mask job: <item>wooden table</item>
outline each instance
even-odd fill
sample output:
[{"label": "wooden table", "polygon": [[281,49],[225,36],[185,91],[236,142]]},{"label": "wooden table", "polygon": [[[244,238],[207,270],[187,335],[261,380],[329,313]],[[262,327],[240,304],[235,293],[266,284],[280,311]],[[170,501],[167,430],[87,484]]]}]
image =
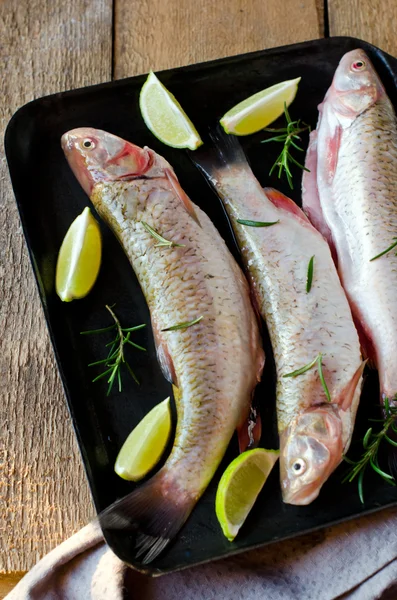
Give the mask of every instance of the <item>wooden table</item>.
[{"label": "wooden table", "polygon": [[[151,68],[157,70],[330,35],[349,35],[365,39],[397,56],[397,0],[327,0],[309,0],[67,0],[0,0],[0,51],[2,70],[2,91],[0,119],[1,139],[8,120],[19,106],[42,95],[146,72]],[[4,597],[26,570],[30,569],[38,559],[90,520],[94,511],[63,395],[19,221],[3,152],[1,146],[0,187],[0,299],[1,321],[0,384],[1,391],[0,424],[0,574],[0,598]]]}]

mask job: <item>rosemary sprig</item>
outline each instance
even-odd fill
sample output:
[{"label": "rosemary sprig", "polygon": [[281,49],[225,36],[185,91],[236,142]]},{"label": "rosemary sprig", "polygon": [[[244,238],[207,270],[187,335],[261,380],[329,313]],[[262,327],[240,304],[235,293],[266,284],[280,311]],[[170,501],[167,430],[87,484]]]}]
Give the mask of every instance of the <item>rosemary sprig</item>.
[{"label": "rosemary sprig", "polygon": [[106,308],[111,315],[114,321],[114,325],[100,329],[86,331],[80,332],[83,335],[102,333],[116,329],[116,337],[109,343],[105,345],[110,348],[109,352],[106,358],[91,363],[87,366],[92,366],[103,365],[105,370],[91,381],[95,382],[105,377],[108,377],[107,382],[108,384],[107,395],[109,395],[117,377],[119,393],[122,390],[121,367],[123,363],[138,386],[139,382],[129,363],[125,360],[124,349],[126,343],[141,351],[146,351],[146,349],[130,340],[131,333],[145,327],[145,324],[127,328],[122,328],[119,320],[110,306],[106,305]]},{"label": "rosemary sprig", "polygon": [[[396,485],[395,479],[391,475],[380,468],[378,460],[378,452],[381,444],[384,440],[392,445],[397,447],[397,442],[389,437],[390,430],[397,434],[397,407],[390,405],[389,399],[385,396],[384,403],[385,418],[381,421],[383,425],[381,430],[375,434],[372,427],[369,428],[363,438],[363,452],[359,460],[354,461],[345,456],[344,458],[352,467],[343,479],[343,482],[351,482],[358,476],[358,492],[361,503],[364,503],[363,486],[364,475],[367,468],[369,466],[388,483],[394,486]],[[371,421],[379,421],[373,419]]]},{"label": "rosemary sprig", "polygon": [[189,322],[184,322],[169,327],[161,330],[163,332],[178,330],[187,328],[192,326],[200,322],[203,318],[203,316],[201,316]]},{"label": "rosemary sprig", "polygon": [[253,227],[269,227],[279,223],[280,221],[278,220],[274,222],[265,222],[249,220],[237,219],[237,223],[241,224],[242,225]]},{"label": "rosemary sprig", "polygon": [[323,356],[320,352],[311,362],[304,366],[290,373],[282,375],[284,378],[289,377],[295,377],[305,373],[311,369],[317,364],[318,374],[325,394],[328,402],[331,402],[331,397],[324,377],[322,364],[322,360]]},{"label": "rosemary sprig", "polygon": [[279,134],[263,141],[260,143],[279,142],[283,144],[283,148],[272,167],[269,173],[270,176],[278,167],[278,178],[280,179],[283,171],[285,172],[290,188],[293,189],[292,174],[290,168],[290,163],[294,164],[303,170],[310,171],[306,167],[297,161],[291,153],[292,147],[301,152],[305,151],[295,142],[301,140],[300,134],[306,131],[311,131],[311,126],[299,120],[292,121],[288,111],[286,103],[284,103],[284,112],[287,123],[287,127],[278,129],[265,128],[264,131]]},{"label": "rosemary sprig", "polygon": [[[392,244],[386,249],[377,255],[370,259],[370,263],[371,262],[377,259],[386,254],[397,246],[397,241],[397,237],[392,238],[396,241]],[[397,253],[396,254],[397,256]]]},{"label": "rosemary sprig", "polygon": [[155,244],[155,247],[185,247],[185,245],[183,244],[178,244],[172,241],[168,240],[162,236],[154,229],[144,221],[140,221],[145,230],[149,233],[156,239],[157,239],[159,243]]},{"label": "rosemary sprig", "polygon": [[314,260],[315,256],[312,256],[310,259],[308,264],[307,275],[306,292],[309,293],[311,289],[312,285],[314,268]]}]

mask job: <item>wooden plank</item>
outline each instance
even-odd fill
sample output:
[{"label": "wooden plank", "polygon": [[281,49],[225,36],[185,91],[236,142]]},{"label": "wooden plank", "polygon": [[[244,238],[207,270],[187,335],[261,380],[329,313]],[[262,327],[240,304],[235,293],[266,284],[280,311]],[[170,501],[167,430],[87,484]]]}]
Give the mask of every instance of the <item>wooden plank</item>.
[{"label": "wooden plank", "polygon": [[397,56],[397,39],[396,34],[397,12],[397,0],[328,0],[328,10],[330,35],[335,36],[350,36],[359,38],[367,41],[379,47],[392,55]]},{"label": "wooden plank", "polygon": [[158,70],[301,41],[320,37],[322,33],[322,6],[315,0],[227,0],[223,1],[203,0],[135,0],[133,4],[128,0],[115,0],[115,40],[114,71],[116,78],[126,77],[140,73],[147,72],[150,68]]},{"label": "wooden plank", "polygon": [[23,577],[24,573],[14,573],[10,574],[0,575],[0,600],[3,600],[8,593],[12,590],[22,577]]},{"label": "wooden plank", "polygon": [[[89,521],[93,514],[93,507],[56,368],[7,172],[3,145],[0,149],[0,272],[1,345],[0,360],[0,505],[0,572],[24,571],[32,567],[39,558]],[[14,110],[35,97],[69,88],[78,87],[111,79],[111,58],[112,0],[31,0],[27,3],[19,0],[1,0],[0,5],[0,54],[2,69],[0,121],[0,138],[2,143],[5,127]]]}]

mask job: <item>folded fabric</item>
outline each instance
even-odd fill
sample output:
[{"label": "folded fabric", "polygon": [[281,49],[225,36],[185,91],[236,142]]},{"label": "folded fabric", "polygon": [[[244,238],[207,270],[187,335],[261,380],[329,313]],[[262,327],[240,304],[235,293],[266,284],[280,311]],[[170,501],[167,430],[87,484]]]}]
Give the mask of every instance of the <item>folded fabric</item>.
[{"label": "folded fabric", "polygon": [[273,600],[391,600],[397,598],[397,511],[390,509],[378,513],[322,530],[312,534],[277,543],[227,559],[155,578],[147,577],[127,568],[105,544],[98,524],[94,521],[49,553],[23,578],[5,600],[217,600],[263,600],[269,598]]}]

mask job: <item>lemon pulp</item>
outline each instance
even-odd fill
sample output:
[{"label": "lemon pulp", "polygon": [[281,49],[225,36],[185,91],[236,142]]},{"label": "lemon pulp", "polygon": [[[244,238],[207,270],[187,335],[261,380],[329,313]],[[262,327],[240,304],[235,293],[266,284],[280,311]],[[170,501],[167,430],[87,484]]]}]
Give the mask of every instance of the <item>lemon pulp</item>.
[{"label": "lemon pulp", "polygon": [[61,246],[58,257],[56,269],[56,292],[63,302],[67,302],[85,297],[94,285],[100,269],[102,244],[99,225],[92,215],[90,210],[87,206],[80,215],[74,220],[66,234]]},{"label": "lemon pulp", "polygon": [[141,90],[139,102],[141,113],[146,125],[155,136],[166,145],[177,148],[187,148],[194,150],[202,144],[199,134],[179,103],[175,98],[160,81],[154,73],[150,72],[146,81]]},{"label": "lemon pulp", "polygon": [[117,457],[114,468],[116,473],[124,479],[132,481],[138,481],[144,477],[159,461],[167,445],[171,431],[172,424],[171,421],[170,398],[168,398],[156,406],[144,417],[128,436],[121,449]]},{"label": "lemon pulp", "polygon": [[228,467],[223,474],[218,486],[215,505],[217,517],[223,532],[230,542],[234,539],[249,513],[279,456],[279,451],[259,448],[242,452]]},{"label": "lemon pulp", "polygon": [[253,95],[231,108],[220,120],[220,122],[226,133],[237,135],[248,135],[256,132],[266,127],[283,114],[284,110],[284,105],[289,106],[295,98],[301,77],[295,79],[282,82],[268,88]]}]

